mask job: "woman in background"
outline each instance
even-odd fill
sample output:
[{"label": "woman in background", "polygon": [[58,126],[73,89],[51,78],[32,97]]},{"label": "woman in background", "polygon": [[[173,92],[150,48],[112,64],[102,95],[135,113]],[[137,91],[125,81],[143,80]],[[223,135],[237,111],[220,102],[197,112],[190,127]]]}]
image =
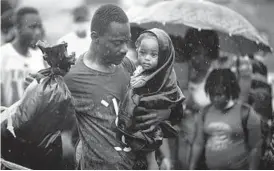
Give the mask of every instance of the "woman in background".
[{"label": "woman in background", "polygon": [[188,62],[188,94],[185,101],[184,110],[184,115],[180,125],[180,129],[181,129],[178,142],[177,159],[178,157],[178,169],[188,169],[189,167],[191,149],[195,134],[195,128],[196,118],[200,110],[211,102],[209,98],[204,91],[205,81],[208,75],[214,66],[216,60],[219,56],[219,39],[217,34],[215,31],[207,30],[198,31],[197,29],[189,29],[186,34],[184,46],[182,47],[184,51],[184,56]]},{"label": "woman in background", "polygon": [[260,118],[251,107],[242,103],[239,99],[240,91],[240,87],[234,73],[229,69],[216,69],[211,72],[208,77],[206,82],[205,89],[211,100],[211,104],[204,109],[197,122],[197,133],[193,145],[190,166],[191,170],[196,169],[199,160],[204,156],[205,163],[208,169],[222,169],[227,170],[234,169],[238,170],[245,169],[258,169],[261,153],[261,126]]}]

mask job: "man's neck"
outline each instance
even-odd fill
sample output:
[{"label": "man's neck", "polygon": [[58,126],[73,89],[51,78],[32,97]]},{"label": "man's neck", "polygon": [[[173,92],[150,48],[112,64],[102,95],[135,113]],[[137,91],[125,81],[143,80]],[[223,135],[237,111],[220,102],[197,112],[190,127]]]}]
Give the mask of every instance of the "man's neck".
[{"label": "man's neck", "polygon": [[115,66],[113,65],[106,65],[102,63],[101,58],[102,58],[99,53],[97,53],[94,49],[90,48],[88,52],[85,55],[84,53],[83,61],[86,66],[92,69],[100,72],[109,73],[113,73],[115,69]]},{"label": "man's neck", "polygon": [[14,48],[17,52],[23,56],[27,57],[29,54],[29,47],[26,43],[22,43],[19,39],[15,39],[12,44]]}]

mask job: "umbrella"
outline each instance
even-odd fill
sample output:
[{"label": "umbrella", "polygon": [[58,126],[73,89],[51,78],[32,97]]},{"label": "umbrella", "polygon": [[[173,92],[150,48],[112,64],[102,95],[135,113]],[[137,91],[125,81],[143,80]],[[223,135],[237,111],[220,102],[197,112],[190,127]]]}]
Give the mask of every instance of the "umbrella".
[{"label": "umbrella", "polygon": [[206,1],[176,0],[172,1],[163,1],[149,7],[144,7],[143,10],[138,9],[139,13],[135,11],[128,14],[132,27],[139,27],[145,29],[147,29],[155,27],[160,28],[166,31],[171,35],[184,37],[186,30],[191,27],[200,30],[214,30],[218,32],[221,50],[242,56],[249,54],[253,54],[259,51],[272,52],[272,49],[269,45],[268,41],[261,37],[259,33],[254,26],[250,23],[242,16],[236,12],[224,6]]}]

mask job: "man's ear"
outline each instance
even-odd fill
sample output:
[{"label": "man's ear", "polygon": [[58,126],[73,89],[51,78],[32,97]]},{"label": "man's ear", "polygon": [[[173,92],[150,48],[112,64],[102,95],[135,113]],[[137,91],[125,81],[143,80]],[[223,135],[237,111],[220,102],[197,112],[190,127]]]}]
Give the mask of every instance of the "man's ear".
[{"label": "man's ear", "polygon": [[92,42],[93,42],[97,43],[99,40],[99,36],[97,32],[93,31],[92,31],[90,35],[92,40]]}]

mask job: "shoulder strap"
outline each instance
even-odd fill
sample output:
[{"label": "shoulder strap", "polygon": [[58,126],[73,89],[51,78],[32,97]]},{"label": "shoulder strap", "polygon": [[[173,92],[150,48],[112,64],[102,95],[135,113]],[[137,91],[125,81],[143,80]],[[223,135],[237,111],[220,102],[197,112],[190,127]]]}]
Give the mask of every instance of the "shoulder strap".
[{"label": "shoulder strap", "polygon": [[201,115],[202,113],[202,120],[204,123],[205,117],[205,116],[208,112],[209,108],[213,105],[210,104],[205,107],[203,109]]}]

